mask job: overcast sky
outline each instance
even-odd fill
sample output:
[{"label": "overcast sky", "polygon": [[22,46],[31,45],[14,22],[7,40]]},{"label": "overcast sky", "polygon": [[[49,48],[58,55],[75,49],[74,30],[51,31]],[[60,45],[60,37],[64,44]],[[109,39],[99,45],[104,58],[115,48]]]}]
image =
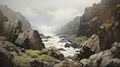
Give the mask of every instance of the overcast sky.
[{"label": "overcast sky", "polygon": [[0,0],[0,4],[2,4],[7,5],[7,6],[15,11],[22,13],[22,15],[26,17],[31,24],[35,27],[39,28],[42,31],[40,32],[49,33],[56,31],[54,30],[57,29],[61,26],[67,23],[71,20],[76,16],[79,16],[83,14],[85,7],[90,6],[94,3],[97,3],[101,1],[99,0]]}]

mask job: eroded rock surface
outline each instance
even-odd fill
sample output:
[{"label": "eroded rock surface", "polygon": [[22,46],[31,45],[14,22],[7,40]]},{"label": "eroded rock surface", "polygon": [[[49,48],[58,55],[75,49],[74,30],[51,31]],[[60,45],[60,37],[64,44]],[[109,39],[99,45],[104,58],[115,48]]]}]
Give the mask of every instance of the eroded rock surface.
[{"label": "eroded rock surface", "polygon": [[29,49],[36,49],[41,50],[46,47],[43,45],[45,44],[43,44],[38,32],[39,31],[33,30],[29,31],[27,31],[19,34],[15,42],[15,43],[24,48]]}]

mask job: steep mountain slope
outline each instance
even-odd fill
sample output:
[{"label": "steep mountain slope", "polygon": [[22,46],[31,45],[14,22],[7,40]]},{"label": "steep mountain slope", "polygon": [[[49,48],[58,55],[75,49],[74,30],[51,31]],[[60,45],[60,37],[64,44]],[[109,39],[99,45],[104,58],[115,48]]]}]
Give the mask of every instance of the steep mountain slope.
[{"label": "steep mountain slope", "polygon": [[31,28],[31,27],[30,23],[26,20],[27,19],[18,12],[15,12],[6,6],[0,5],[0,10],[2,11],[3,15],[7,17],[9,21],[14,22],[17,20],[20,20],[21,21],[23,26],[22,27],[23,32],[24,31],[32,29]]},{"label": "steep mountain slope", "polygon": [[93,34],[97,34],[99,35],[101,50],[103,50],[107,48],[110,48],[110,44],[111,44],[116,41],[118,41],[119,43],[120,39],[120,34],[119,36],[120,32],[120,0],[102,0],[101,3],[97,4],[95,4],[91,7],[87,7],[85,10],[85,14],[84,12],[83,16],[81,16],[80,20],[80,24],[79,29],[77,35],[78,36],[84,35],[89,36],[91,36]]},{"label": "steep mountain slope", "polygon": [[5,37],[11,42],[15,44],[20,47],[27,49],[37,49],[41,50],[41,49],[45,48],[44,44],[43,44],[41,39],[39,35],[39,32],[35,30],[32,30],[31,27],[30,23],[24,18],[26,17],[24,17],[19,13],[17,13],[13,11],[6,6],[4,6],[0,5],[0,36],[4,36]]}]

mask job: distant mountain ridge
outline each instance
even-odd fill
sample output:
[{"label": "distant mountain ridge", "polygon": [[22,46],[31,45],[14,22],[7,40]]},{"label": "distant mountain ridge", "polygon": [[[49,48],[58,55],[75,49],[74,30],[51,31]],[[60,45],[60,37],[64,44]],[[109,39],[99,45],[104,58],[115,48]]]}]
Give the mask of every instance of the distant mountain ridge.
[{"label": "distant mountain ridge", "polygon": [[64,26],[59,30],[56,32],[58,32],[57,35],[62,35],[71,36],[75,36],[76,35],[79,28],[80,21],[80,17],[78,16],[74,18],[72,19],[74,20],[72,20]]}]

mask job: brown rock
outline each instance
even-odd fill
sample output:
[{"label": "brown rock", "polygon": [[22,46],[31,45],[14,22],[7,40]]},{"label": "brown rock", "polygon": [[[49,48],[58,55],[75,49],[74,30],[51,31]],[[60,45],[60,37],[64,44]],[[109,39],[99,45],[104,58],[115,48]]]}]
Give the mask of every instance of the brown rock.
[{"label": "brown rock", "polygon": [[89,58],[90,56],[98,51],[99,51],[99,36],[95,34],[92,36],[92,37],[82,44],[81,43],[79,53],[75,54],[73,58],[75,61],[78,61],[84,58]]},{"label": "brown rock", "polygon": [[119,56],[120,50],[119,51],[120,47],[120,43],[114,43],[112,46],[112,48],[104,51],[102,51],[93,55],[92,55],[87,59],[82,59],[81,62],[82,63],[86,66],[89,67],[119,67],[120,65],[120,54]]},{"label": "brown rock", "polygon": [[43,44],[38,32],[39,31],[33,30],[29,31],[28,31],[21,33],[20,33],[15,42],[15,43],[24,48],[29,49],[37,49],[41,50],[46,47],[43,45],[45,44]]},{"label": "brown rock", "polygon": [[53,67],[85,67],[81,64],[83,63],[78,63],[73,61],[69,59],[63,61],[59,64],[57,64]]}]

